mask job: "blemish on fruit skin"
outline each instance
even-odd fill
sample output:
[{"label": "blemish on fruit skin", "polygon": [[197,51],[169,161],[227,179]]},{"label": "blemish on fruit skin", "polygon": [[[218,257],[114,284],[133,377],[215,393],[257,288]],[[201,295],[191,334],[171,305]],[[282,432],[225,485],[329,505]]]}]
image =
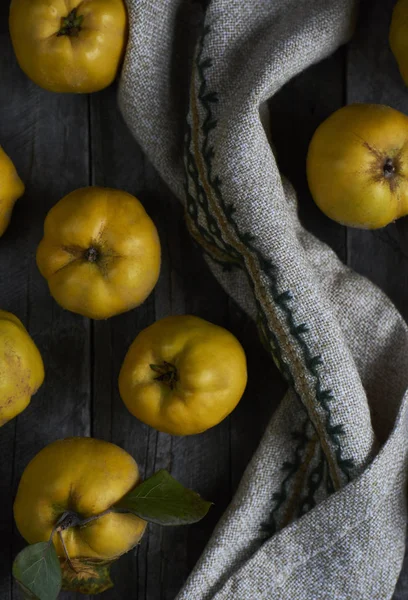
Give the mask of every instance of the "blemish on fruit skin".
[{"label": "blemish on fruit skin", "polygon": [[[34,392],[30,384],[31,376],[31,370],[27,368],[23,368],[21,356],[16,353],[11,344],[6,343],[3,358],[8,367],[8,373],[14,375],[16,389],[16,393],[12,397],[12,401],[17,401],[23,397],[32,396]],[[6,405],[2,406],[10,406],[11,402],[9,400]]]}]

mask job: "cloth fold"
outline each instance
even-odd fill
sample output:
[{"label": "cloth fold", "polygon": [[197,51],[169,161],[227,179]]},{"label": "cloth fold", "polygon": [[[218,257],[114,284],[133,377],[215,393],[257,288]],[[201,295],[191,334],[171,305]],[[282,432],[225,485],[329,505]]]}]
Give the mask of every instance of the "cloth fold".
[{"label": "cloth fold", "polygon": [[377,600],[391,598],[401,567],[405,545],[407,448],[408,327],[383,292],[342,264],[333,252],[303,228],[297,216],[296,197],[291,185],[280,174],[259,113],[264,102],[300,71],[330,54],[351,36],[356,6],[352,0],[250,0],[211,0],[200,23],[199,6],[182,0],[128,0],[130,37],[120,84],[119,102],[127,123],[160,174],[184,204],[188,230],[201,247],[211,270],[227,291],[255,321],[264,342],[291,387],[272,420],[230,506],[178,598],[182,600],[287,598]]}]

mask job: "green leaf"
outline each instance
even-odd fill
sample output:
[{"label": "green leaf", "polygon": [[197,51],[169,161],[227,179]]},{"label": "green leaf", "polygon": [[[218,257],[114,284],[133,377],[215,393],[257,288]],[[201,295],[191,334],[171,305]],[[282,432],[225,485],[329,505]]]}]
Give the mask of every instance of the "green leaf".
[{"label": "green leaf", "polygon": [[119,512],[124,509],[147,521],[162,525],[179,525],[195,523],[203,518],[207,513],[212,503],[204,500],[195,492],[184,487],[165,470],[160,470],[126,495],[116,506]]},{"label": "green leaf", "polygon": [[18,554],[13,564],[13,575],[22,587],[28,597],[34,597],[40,600],[56,600],[61,588],[62,578],[60,564],[53,543],[41,542],[27,547]]}]

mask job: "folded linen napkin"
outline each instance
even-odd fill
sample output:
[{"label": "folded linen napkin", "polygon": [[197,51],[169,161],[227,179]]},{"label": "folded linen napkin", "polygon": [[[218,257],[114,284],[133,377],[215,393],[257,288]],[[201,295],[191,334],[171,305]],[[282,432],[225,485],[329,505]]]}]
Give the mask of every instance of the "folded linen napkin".
[{"label": "folded linen napkin", "polygon": [[400,315],[381,291],[343,265],[332,251],[304,229],[298,220],[295,192],[279,172],[260,115],[262,104],[299,72],[332,52],[350,38],[356,5],[352,0],[211,0],[200,23],[198,5],[182,0],[129,0],[130,37],[120,84],[119,103],[129,127],[165,181],[185,205],[187,229],[202,248],[211,270],[227,291],[255,321],[265,344],[291,387],[272,420],[230,506],[178,598],[182,600],[342,599],[377,600],[391,598],[401,567],[404,552],[408,431],[408,330]]}]

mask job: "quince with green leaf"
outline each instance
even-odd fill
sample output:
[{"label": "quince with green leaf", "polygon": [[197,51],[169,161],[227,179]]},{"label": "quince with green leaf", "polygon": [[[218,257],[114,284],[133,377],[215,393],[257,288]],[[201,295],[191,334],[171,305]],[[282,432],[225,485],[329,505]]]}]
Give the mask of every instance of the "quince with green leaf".
[{"label": "quince with green leaf", "polygon": [[23,589],[40,600],[55,600],[62,588],[89,594],[99,593],[113,586],[108,570],[113,562],[140,542],[148,521],[162,525],[180,525],[196,522],[206,515],[211,505],[194,492],[185,488],[163,469],[142,483],[137,464],[129,454],[114,444],[96,439],[78,437],[55,441],[39,452],[27,466],[21,478],[14,505],[14,515],[18,530],[30,545],[16,557],[13,567],[13,574]]}]

